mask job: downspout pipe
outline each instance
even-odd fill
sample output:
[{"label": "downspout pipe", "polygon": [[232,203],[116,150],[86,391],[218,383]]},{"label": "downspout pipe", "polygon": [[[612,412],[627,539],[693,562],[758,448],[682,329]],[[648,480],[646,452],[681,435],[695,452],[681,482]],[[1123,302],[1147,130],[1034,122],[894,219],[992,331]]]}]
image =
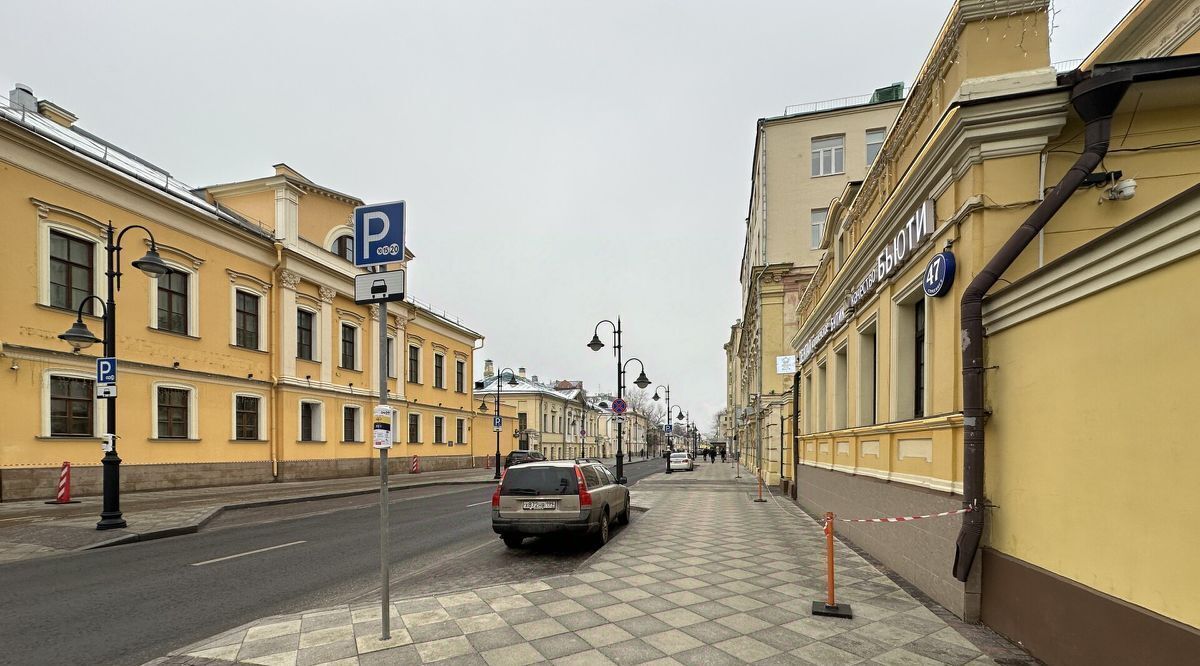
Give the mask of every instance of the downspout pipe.
[{"label": "downspout pipe", "polygon": [[1041,203],[967,286],[961,299],[961,331],[963,378],[964,450],[964,508],[973,508],[965,514],[956,545],[953,574],[958,581],[967,582],[982,537],[984,522],[984,465],[985,459],[984,358],[982,301],[989,290],[1067,201],[1083,181],[1101,162],[1109,148],[1112,115],[1133,80],[1131,69],[1118,68],[1084,80],[1072,90],[1071,103],[1085,124],[1083,153]]}]

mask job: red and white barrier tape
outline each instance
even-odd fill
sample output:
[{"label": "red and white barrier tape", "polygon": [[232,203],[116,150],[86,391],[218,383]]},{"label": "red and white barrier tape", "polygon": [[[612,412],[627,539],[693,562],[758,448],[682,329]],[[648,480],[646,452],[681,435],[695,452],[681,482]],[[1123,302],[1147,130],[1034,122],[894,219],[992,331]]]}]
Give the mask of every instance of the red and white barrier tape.
[{"label": "red and white barrier tape", "polygon": [[855,519],[835,518],[835,521],[853,523],[894,523],[911,521],[915,520],[964,514],[973,511],[975,507],[967,507],[962,509],[931,514],[883,518],[869,518]]}]

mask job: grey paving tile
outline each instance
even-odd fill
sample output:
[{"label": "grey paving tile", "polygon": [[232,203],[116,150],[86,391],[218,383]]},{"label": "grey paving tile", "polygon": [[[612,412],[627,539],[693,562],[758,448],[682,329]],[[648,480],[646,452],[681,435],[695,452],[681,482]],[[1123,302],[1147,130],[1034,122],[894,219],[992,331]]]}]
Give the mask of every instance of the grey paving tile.
[{"label": "grey paving tile", "polygon": [[447,620],[445,621],[408,627],[407,628],[414,643],[420,643],[462,635],[463,631],[455,620]]},{"label": "grey paving tile", "polygon": [[702,623],[684,627],[680,630],[706,644],[713,644],[725,640],[736,637],[742,633],[714,621],[707,621]]},{"label": "grey paving tile", "polygon": [[623,665],[630,664],[642,664],[666,656],[664,653],[642,640],[636,638],[599,648],[602,653],[615,663]]},{"label": "grey paving tile", "polygon": [[542,610],[531,605],[530,607],[518,608],[502,611],[498,613],[503,620],[510,625],[516,625],[548,617]]},{"label": "grey paving tile", "polygon": [[780,626],[772,626],[746,635],[782,651],[790,651],[806,645],[814,641],[811,637],[791,631]]},{"label": "grey paving tile", "polygon": [[675,604],[660,597],[654,596],[627,602],[632,606],[646,613],[651,614],[672,609],[677,607]]},{"label": "grey paving tile", "polygon": [[687,666],[721,666],[741,664],[745,662],[716,647],[706,645],[671,655],[672,658]]},{"label": "grey paving tile", "polygon": [[556,618],[563,626],[572,631],[577,631],[607,623],[605,619],[589,609]]},{"label": "grey paving tile", "polygon": [[978,650],[966,648],[928,636],[913,641],[905,646],[906,650],[943,663],[958,666],[968,663],[980,655]]},{"label": "grey paving tile", "polygon": [[481,652],[522,642],[526,642],[525,638],[513,628],[505,626],[498,628],[467,634],[467,639],[475,650]]},{"label": "grey paving tile", "polygon": [[544,657],[529,643],[520,643],[487,651],[479,654],[489,666],[527,666],[545,661]]},{"label": "grey paving tile", "polygon": [[244,641],[239,649],[237,659],[242,660],[255,658],[287,651],[297,651],[300,634],[296,633],[257,640]]},{"label": "grey paving tile", "polygon": [[296,666],[313,666],[333,661],[357,656],[357,647],[353,639],[349,639],[320,645],[315,647],[301,648],[298,652],[296,659]]},{"label": "grey paving tile", "polygon": [[858,656],[818,641],[792,651],[789,654],[799,657],[813,664],[819,664],[823,666],[840,666],[860,663],[864,661]]},{"label": "grey paving tile", "polygon": [[359,666],[394,666],[398,664],[420,664],[420,658],[414,645],[405,646],[363,654],[358,657]]},{"label": "grey paving tile", "polygon": [[532,641],[531,643],[542,655],[551,660],[591,650],[592,646],[574,633],[564,633]]}]

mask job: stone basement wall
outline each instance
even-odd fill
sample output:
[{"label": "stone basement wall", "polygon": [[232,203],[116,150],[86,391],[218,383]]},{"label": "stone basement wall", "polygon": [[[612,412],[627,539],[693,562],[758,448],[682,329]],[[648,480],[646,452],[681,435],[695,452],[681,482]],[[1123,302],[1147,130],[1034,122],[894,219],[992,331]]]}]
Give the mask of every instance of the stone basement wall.
[{"label": "stone basement wall", "polygon": [[[130,492],[272,483],[270,461],[228,463],[121,464],[121,491]],[[378,458],[352,458],[332,460],[279,461],[279,481],[300,481],[373,476],[379,473]],[[55,497],[61,468],[57,467],[0,468],[0,501],[49,500]],[[102,491],[102,466],[97,465],[73,466],[71,472],[71,497],[98,496]],[[472,457],[464,455],[420,457],[421,472],[479,468],[486,465],[485,456]],[[410,473],[412,457],[389,457],[389,475]]]},{"label": "stone basement wall", "polygon": [[[899,523],[835,523],[835,534],[869,554],[959,617],[970,622],[978,622],[980,617],[980,569],[982,558],[977,556],[969,583],[960,583],[952,575],[955,544],[961,522],[960,515]],[[822,515],[829,510],[844,518],[891,517],[935,513],[963,508],[961,496],[922,489],[911,486],[806,466],[798,466],[797,502],[810,514]]]}]

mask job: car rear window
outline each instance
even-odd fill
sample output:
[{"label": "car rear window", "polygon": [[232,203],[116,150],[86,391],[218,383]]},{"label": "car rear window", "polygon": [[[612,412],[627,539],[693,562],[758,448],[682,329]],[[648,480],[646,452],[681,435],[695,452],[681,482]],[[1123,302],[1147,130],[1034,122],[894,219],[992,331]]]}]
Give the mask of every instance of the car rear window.
[{"label": "car rear window", "polygon": [[511,468],[506,472],[501,488],[501,495],[540,496],[573,495],[578,493],[578,488],[573,467],[550,466],[527,465]]},{"label": "car rear window", "polygon": [[671,456],[672,459],[686,459],[689,455],[685,453],[672,453]]}]

